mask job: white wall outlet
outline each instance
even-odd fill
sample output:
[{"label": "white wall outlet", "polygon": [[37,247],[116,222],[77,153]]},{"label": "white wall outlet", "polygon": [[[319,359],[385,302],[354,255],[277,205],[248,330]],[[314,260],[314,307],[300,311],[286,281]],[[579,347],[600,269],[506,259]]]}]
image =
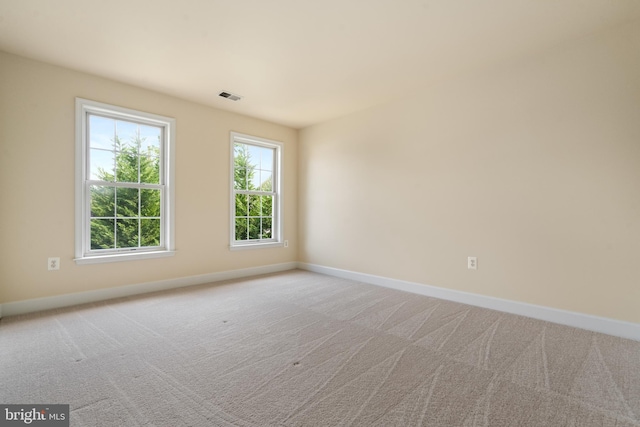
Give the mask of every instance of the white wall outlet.
[{"label": "white wall outlet", "polygon": [[58,257],[52,257],[48,258],[48,269],[49,271],[58,270],[60,269],[60,258]]},{"label": "white wall outlet", "polygon": [[477,270],[477,257],[473,257],[469,256],[468,259],[468,269]]},{"label": "white wall outlet", "polygon": [[288,240],[284,240],[284,247],[287,248],[288,246]]}]

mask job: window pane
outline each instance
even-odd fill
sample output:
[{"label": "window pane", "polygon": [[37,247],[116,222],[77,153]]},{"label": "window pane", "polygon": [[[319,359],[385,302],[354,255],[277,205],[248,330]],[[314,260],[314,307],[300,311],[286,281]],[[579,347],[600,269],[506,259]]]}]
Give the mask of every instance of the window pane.
[{"label": "window pane", "polygon": [[247,167],[247,157],[248,153],[245,144],[234,144],[234,189],[245,190],[247,189],[248,174]]},{"label": "window pane", "polygon": [[161,203],[161,190],[151,189],[140,189],[141,217],[160,217],[161,208],[160,210]]},{"label": "window pane", "polygon": [[262,196],[261,199],[261,216],[272,216],[273,198],[273,196]]},{"label": "window pane", "polygon": [[248,156],[247,157],[247,164],[255,169],[260,169],[260,164],[261,152],[262,148],[257,146],[251,145],[246,144]]},{"label": "window pane", "polygon": [[114,146],[115,124],[115,120],[101,116],[89,115],[89,131],[90,147],[95,148],[101,148],[109,150],[113,150]]},{"label": "window pane", "polygon": [[266,148],[262,148],[261,153],[261,158],[260,167],[262,170],[273,171],[274,155],[274,149]]},{"label": "window pane", "polygon": [[251,190],[259,190],[261,186],[260,179],[260,170],[255,169],[250,171],[249,170],[248,181],[248,189]]},{"label": "window pane", "polygon": [[133,150],[136,154],[138,151],[138,144],[139,142],[138,125],[135,123],[117,120],[116,123],[116,132],[118,144],[120,150],[129,149]]},{"label": "window pane", "polygon": [[91,250],[102,249],[110,249],[114,248],[114,226],[115,220],[111,219],[93,219],[90,221],[91,231]]},{"label": "window pane", "polygon": [[249,195],[248,198],[248,204],[249,212],[248,216],[260,216],[260,196],[253,195]]},{"label": "window pane", "polygon": [[141,246],[145,247],[148,246],[160,246],[160,219],[141,219]]},{"label": "window pane", "polygon": [[260,173],[260,179],[259,190],[262,191],[272,191],[273,187],[272,178],[272,172],[270,171],[261,170]]},{"label": "window pane", "polygon": [[142,156],[140,158],[140,182],[144,183],[159,184],[160,182],[160,157]]},{"label": "window pane", "polygon": [[90,180],[99,180],[113,182],[114,180],[114,152],[105,150],[91,149],[90,152]]},{"label": "window pane", "polygon": [[117,154],[116,161],[116,178],[118,182],[139,183],[138,174],[138,163],[139,159],[138,155],[129,150],[127,151],[122,151]]},{"label": "window pane", "polygon": [[162,129],[158,127],[153,126],[139,125],[140,139],[141,143],[140,150],[141,154],[156,155],[160,155],[160,142],[162,133]]},{"label": "window pane", "polygon": [[116,219],[116,248],[123,248],[138,247],[138,238],[139,232],[138,228],[139,220],[137,219]]},{"label": "window pane", "polygon": [[248,214],[247,195],[241,194],[236,194],[235,197],[235,216],[238,217],[247,216]]},{"label": "window pane", "polygon": [[241,157],[246,155],[245,153],[247,149],[246,144],[239,143],[235,143],[234,146],[234,158],[236,158]]},{"label": "window pane", "polygon": [[247,219],[245,218],[236,218],[235,221],[235,240],[247,240]]},{"label": "window pane", "polygon": [[256,147],[245,144],[235,144],[234,149],[234,188],[244,190],[255,190],[259,188],[259,171],[258,173],[259,155],[255,151]]},{"label": "window pane", "polygon": [[234,189],[241,190],[246,190],[247,188],[247,170],[244,168],[238,168],[234,169]]},{"label": "window pane", "polygon": [[116,188],[116,215],[119,217],[125,217],[134,218],[139,216],[138,206],[139,202],[139,190],[134,188]]},{"label": "window pane", "polygon": [[260,218],[249,218],[249,239],[253,240],[258,239],[261,233],[261,222]]},{"label": "window pane", "polygon": [[106,186],[90,186],[91,202],[91,217],[115,217],[115,188]]},{"label": "window pane", "polygon": [[262,221],[262,238],[264,239],[268,239],[272,238],[272,218],[264,218],[263,216]]}]

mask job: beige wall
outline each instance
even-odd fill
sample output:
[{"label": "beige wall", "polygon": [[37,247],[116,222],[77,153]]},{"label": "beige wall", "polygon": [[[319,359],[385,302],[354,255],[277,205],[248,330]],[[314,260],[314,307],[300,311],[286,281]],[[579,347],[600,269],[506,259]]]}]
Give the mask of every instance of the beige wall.
[{"label": "beige wall", "polygon": [[[0,303],[78,292],[292,261],[297,260],[297,130],[203,106],[149,91],[0,52],[0,230]],[[75,96],[176,118],[176,256],[169,258],[80,266],[74,264],[74,122]],[[290,247],[229,252],[229,134],[231,130],[284,142],[284,235]],[[47,272],[47,257],[61,257],[61,271]]]},{"label": "beige wall", "polygon": [[[533,57],[452,80],[414,94],[406,94],[396,102],[300,131],[299,186],[300,261],[623,320],[640,323],[640,24],[632,25],[596,35]],[[477,272],[466,268],[467,256],[478,256]]]}]

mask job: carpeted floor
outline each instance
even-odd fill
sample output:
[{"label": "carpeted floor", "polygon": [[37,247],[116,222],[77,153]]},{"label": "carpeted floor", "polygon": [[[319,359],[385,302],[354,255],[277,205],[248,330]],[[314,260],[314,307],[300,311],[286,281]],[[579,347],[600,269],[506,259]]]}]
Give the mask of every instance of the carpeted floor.
[{"label": "carpeted floor", "polygon": [[201,286],[28,315],[5,318],[0,322],[0,403],[66,403],[71,405],[71,426],[428,426],[534,426],[617,427],[640,426],[640,343],[535,320],[297,270],[210,286]]}]

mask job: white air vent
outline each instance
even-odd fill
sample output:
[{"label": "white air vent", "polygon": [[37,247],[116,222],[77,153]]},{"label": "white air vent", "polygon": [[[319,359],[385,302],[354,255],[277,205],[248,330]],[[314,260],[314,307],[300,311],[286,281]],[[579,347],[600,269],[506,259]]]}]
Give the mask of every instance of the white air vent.
[{"label": "white air vent", "polygon": [[237,101],[241,99],[242,97],[242,96],[230,93],[230,92],[223,91],[219,93],[219,96],[222,97],[229,99],[233,101]]}]

